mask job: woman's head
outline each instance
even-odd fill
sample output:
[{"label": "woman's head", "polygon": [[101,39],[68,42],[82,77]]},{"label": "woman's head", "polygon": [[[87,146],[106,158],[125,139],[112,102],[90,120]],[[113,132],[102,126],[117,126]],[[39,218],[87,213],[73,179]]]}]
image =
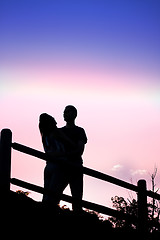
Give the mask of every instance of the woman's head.
[{"label": "woman's head", "polygon": [[57,123],[54,118],[46,113],[42,113],[39,118],[39,129],[41,133],[41,135],[46,135],[50,133],[56,129],[57,127],[56,128]]}]

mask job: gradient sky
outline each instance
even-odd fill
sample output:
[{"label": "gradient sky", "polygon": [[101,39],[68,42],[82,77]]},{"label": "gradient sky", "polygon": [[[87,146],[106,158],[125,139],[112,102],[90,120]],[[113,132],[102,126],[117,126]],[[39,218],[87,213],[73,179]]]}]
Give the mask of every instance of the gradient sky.
[{"label": "gradient sky", "polygon": [[[148,188],[151,188],[150,176],[156,164],[159,171],[157,175],[157,187],[160,187],[160,50],[160,0],[153,0],[89,0],[64,1],[38,0],[1,0],[0,5],[0,105],[1,113],[0,128],[10,128],[13,133],[13,140],[40,150],[43,150],[38,127],[38,118],[43,111],[55,116],[59,127],[64,125],[63,116],[64,107],[69,104],[75,105],[78,110],[77,124],[85,128],[88,137],[88,141],[84,155],[84,165],[135,184],[139,178],[145,178],[148,182]],[[43,186],[43,171],[45,164],[39,160],[24,155],[14,151],[12,157],[12,176]],[[111,206],[110,198],[118,194],[127,197],[130,192],[109,184],[85,176],[84,199]],[[40,196],[31,193],[31,197],[40,200]]]}]

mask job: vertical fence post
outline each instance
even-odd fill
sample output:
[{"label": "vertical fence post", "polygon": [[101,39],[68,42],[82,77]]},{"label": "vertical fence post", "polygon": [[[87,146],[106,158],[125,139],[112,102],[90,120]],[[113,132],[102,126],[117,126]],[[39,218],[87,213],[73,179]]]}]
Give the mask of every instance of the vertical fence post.
[{"label": "vertical fence post", "polygon": [[1,131],[0,140],[0,191],[3,196],[5,196],[5,194],[8,194],[10,189],[10,181],[11,163],[11,149],[12,137],[12,133],[10,129],[4,129]]},{"label": "vertical fence post", "polygon": [[138,233],[140,234],[141,238],[141,239],[145,239],[145,238],[147,234],[147,220],[148,216],[147,201],[146,185],[146,181],[144,180],[139,180],[138,183]]}]

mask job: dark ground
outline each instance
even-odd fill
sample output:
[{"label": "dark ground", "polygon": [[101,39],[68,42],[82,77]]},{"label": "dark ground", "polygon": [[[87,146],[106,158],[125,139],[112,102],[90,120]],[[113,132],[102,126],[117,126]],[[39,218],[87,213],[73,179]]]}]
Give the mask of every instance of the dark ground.
[{"label": "dark ground", "polygon": [[60,238],[66,239],[87,238],[91,239],[92,238],[117,240],[124,240],[128,239],[132,240],[141,240],[139,239],[148,240],[148,239],[159,240],[160,239],[160,235],[156,236],[150,236],[145,238],[138,236],[137,232],[132,230],[128,231],[124,229],[114,229],[109,221],[104,221],[100,220],[96,214],[84,212],[80,214],[75,214],[71,211],[69,209],[53,208],[45,206],[41,202],[37,202],[23,194],[18,194],[11,191],[8,198],[1,197],[1,207],[0,211],[1,221],[0,227],[4,234],[5,238],[10,237],[15,237],[19,239],[26,237],[32,239],[38,239],[39,237],[47,239],[62,239]]}]

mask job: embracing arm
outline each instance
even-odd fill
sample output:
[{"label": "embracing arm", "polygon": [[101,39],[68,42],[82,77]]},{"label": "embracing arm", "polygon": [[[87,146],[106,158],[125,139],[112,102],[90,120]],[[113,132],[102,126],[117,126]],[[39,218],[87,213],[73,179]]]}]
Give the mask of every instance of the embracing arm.
[{"label": "embracing arm", "polygon": [[77,156],[82,156],[82,155],[84,151],[85,145],[83,141],[79,141],[77,145],[76,143],[76,146],[73,148],[74,149],[68,152],[67,153],[68,158],[70,156],[72,156],[77,155],[75,156],[79,155]]},{"label": "embracing arm", "polygon": [[77,147],[77,144],[74,143],[61,129],[56,129],[58,130],[57,133],[57,137],[65,144],[69,145],[73,148]]}]

